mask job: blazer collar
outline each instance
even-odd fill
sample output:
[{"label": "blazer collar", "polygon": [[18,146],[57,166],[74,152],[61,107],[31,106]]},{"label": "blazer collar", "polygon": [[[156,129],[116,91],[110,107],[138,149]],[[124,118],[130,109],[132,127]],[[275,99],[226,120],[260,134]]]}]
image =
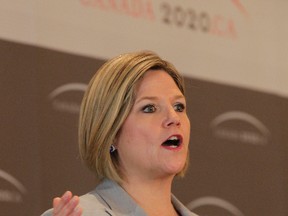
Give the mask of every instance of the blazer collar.
[{"label": "blazer collar", "polygon": [[[116,213],[117,211],[117,215],[123,215],[128,216],[126,215],[148,216],[145,212],[131,197],[119,184],[114,181],[108,179],[104,179],[96,188],[96,192],[100,197],[109,209],[111,209],[111,215],[113,215],[112,211],[113,212]],[[173,205],[180,215],[185,216],[197,216],[193,213],[187,208],[173,195],[172,194],[171,200]]]},{"label": "blazer collar", "polygon": [[106,204],[112,211],[113,212],[117,212],[117,215],[131,215],[148,216],[145,212],[130,196],[119,184],[113,181],[108,179],[104,179],[96,188],[96,192],[103,200]]}]

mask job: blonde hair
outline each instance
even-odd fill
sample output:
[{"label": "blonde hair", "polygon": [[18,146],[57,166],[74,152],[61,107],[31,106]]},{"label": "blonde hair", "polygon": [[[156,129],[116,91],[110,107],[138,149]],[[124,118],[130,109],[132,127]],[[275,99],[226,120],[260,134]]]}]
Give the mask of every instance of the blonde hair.
[{"label": "blonde hair", "polygon": [[[184,96],[184,86],[182,78],[174,66],[170,63],[162,59],[153,52],[145,51],[139,52],[123,54],[108,61],[103,65],[100,68],[90,81],[81,105],[79,128],[79,147],[81,158],[91,170],[95,173],[97,178],[101,179],[105,177],[113,180],[117,182],[123,181],[123,177],[119,168],[117,151],[110,153],[110,147],[113,143],[123,123],[129,114],[134,103],[135,97],[135,86],[148,70],[163,70],[171,76]],[[183,176],[188,164],[186,160],[186,164],[183,170],[179,175]]]}]

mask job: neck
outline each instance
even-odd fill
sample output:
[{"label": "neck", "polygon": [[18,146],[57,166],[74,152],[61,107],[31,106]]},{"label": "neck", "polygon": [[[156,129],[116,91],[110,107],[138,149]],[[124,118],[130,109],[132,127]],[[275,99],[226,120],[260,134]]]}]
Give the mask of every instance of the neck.
[{"label": "neck", "polygon": [[138,205],[142,207],[149,216],[160,215],[173,216],[177,215],[177,214],[171,202],[171,188],[174,175],[170,177],[154,179],[147,179],[129,178],[121,185],[132,198],[136,201]]}]

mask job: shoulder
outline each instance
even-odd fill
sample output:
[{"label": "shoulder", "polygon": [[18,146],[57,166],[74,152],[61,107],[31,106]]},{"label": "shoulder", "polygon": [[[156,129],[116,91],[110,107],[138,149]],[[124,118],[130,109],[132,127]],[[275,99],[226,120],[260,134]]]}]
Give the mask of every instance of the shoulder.
[{"label": "shoulder", "polygon": [[[102,198],[96,193],[96,189],[92,191],[79,197],[80,199],[80,201],[79,206],[83,209],[83,213],[82,216],[89,216],[93,215],[102,216],[111,216],[115,215],[111,210],[108,205],[104,202]],[[48,209],[50,210],[45,211],[41,216],[53,216],[53,209]]]},{"label": "shoulder", "polygon": [[100,216],[114,215],[110,208],[109,207],[97,193],[95,193],[95,190],[94,190],[82,196],[80,196],[80,204],[78,204],[82,207],[83,211],[83,216],[99,215]]},{"label": "shoulder", "polygon": [[[144,211],[130,196],[120,185],[113,181],[108,179],[103,179],[105,180],[101,181],[95,189],[84,195],[80,196],[80,205],[83,210],[83,216],[92,216],[90,215],[104,216],[111,215],[109,216],[121,215],[125,216],[129,215],[146,216],[146,214]],[[48,210],[50,211],[45,212],[42,216],[52,216],[52,210]]]},{"label": "shoulder", "polygon": [[173,195],[172,196],[172,201],[174,208],[181,214],[179,215],[186,216],[199,216],[197,215],[192,212],[183,204]]}]

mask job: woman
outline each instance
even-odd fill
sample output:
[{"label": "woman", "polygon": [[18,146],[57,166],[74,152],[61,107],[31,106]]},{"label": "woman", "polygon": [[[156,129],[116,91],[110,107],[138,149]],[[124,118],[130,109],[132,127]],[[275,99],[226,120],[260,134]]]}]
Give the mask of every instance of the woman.
[{"label": "woman", "polygon": [[101,215],[127,215],[152,216],[157,215],[174,216],[178,215],[187,216],[196,215],[192,213],[171,194],[171,187],[173,179],[176,175],[183,176],[188,164],[188,148],[190,133],[190,124],[186,111],[186,103],[184,93],[183,79],[173,65],[151,52],[138,52],[121,55],[105,63],[92,78],[83,99],[80,114],[79,137],[80,156],[86,164],[96,175],[100,182],[96,189],[80,197],[72,196],[72,192],[67,192],[60,198],[55,198],[53,202],[53,208],[42,215]]}]

